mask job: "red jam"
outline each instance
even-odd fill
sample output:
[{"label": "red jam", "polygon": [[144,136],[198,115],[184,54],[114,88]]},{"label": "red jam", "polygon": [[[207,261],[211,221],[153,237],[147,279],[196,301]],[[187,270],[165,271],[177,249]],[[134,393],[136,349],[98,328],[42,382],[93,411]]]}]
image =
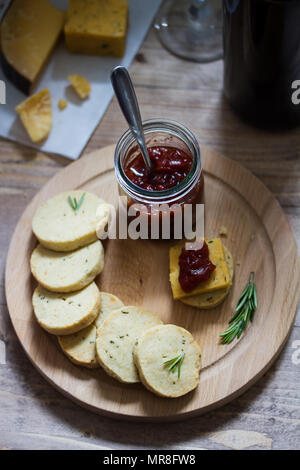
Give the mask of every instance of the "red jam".
[{"label": "red jam", "polygon": [[203,282],[209,279],[210,275],[214,271],[216,267],[209,259],[209,252],[208,247],[205,241],[204,242],[202,248],[198,250],[186,250],[184,247],[179,257],[179,268],[180,266],[179,282],[182,288],[186,292],[190,292],[197,287],[199,283]]},{"label": "red jam", "polygon": [[184,180],[191,170],[193,163],[193,158],[182,150],[173,147],[163,146],[148,147],[149,156],[153,165],[153,169],[150,174],[146,168],[142,155],[140,154],[125,167],[125,174],[134,184],[148,191],[162,191],[174,187]]}]

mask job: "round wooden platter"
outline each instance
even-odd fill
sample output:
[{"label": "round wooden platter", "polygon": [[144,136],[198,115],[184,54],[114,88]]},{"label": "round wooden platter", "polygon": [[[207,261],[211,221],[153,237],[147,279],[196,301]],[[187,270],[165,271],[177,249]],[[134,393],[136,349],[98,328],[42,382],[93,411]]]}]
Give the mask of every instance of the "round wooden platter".
[{"label": "round wooden platter", "polygon": [[[57,339],[40,328],[34,318],[31,299],[35,283],[30,273],[29,259],[36,242],[31,230],[32,217],[40,204],[57,193],[76,188],[94,192],[111,203],[117,203],[118,190],[113,167],[114,147],[110,146],[90,154],[71,164],[50,180],[31,202],[19,220],[10,244],[6,270],[6,295],[11,319],[17,335],[30,359],[44,377],[60,391],[78,403],[94,411],[119,418],[150,420],[174,420],[205,412],[226,403],[246,390],[265,372],[280,352],[292,327],[298,301],[300,287],[298,254],[292,231],[283,212],[275,198],[257,178],[236,163],[207,149],[201,149],[205,174],[205,232],[207,236],[218,236],[220,226],[225,225],[229,233],[223,242],[232,252],[235,262],[235,278],[230,294],[222,305],[212,310],[197,310],[172,299],[168,278],[168,241],[132,240],[110,240],[105,242],[105,265],[103,273],[97,279],[100,289],[118,295],[126,305],[140,305],[157,313],[165,322],[182,326],[189,330],[200,343],[202,350],[202,367],[199,386],[196,390],[178,399],[167,399],[156,396],[139,384],[131,386],[120,383],[107,375],[102,369],[90,370],[72,364],[64,355],[58,346]],[[220,345],[219,335],[226,327],[251,271],[255,273],[259,304],[254,320],[240,340],[227,345]]]}]

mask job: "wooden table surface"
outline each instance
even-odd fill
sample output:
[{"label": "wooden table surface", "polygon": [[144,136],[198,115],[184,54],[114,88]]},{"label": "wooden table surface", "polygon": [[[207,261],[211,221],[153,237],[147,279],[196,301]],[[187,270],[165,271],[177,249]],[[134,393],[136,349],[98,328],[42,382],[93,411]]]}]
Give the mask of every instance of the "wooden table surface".
[{"label": "wooden table surface", "polygon": [[[249,448],[254,449],[300,449],[300,312],[283,353],[265,376],[248,391],[226,406],[210,413],[184,422],[165,424],[149,424],[121,422],[99,416],[81,408],[63,396],[47,383],[27,359],[16,337],[9,319],[4,292],[4,274],[6,255],[12,233],[19,217],[33,196],[54,174],[70,162],[65,158],[48,156],[2,139],[0,145],[0,310],[0,448],[7,449],[205,449]],[[298,241],[300,237],[300,129],[281,133],[264,132],[250,127],[239,120],[222,96],[222,61],[201,65],[183,61],[172,56],[162,48],[153,31],[150,31],[131,68],[132,77],[137,91],[143,118],[165,117],[180,121],[194,131],[200,143],[237,161],[257,175],[278,199],[288,218]],[[126,126],[114,98],[83,154],[117,141]]]}]

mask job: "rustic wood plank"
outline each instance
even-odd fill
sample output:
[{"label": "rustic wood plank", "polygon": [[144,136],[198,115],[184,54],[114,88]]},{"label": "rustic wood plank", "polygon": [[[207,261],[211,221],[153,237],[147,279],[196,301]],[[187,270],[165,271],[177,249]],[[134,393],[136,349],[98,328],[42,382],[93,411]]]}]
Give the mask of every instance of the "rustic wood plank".
[{"label": "rustic wood plank", "polygon": [[[277,361],[267,374],[246,393],[228,405],[207,415],[174,425],[161,425],[118,422],[97,416],[79,407],[61,395],[45,381],[31,365],[17,340],[8,317],[3,287],[3,274],[6,255],[11,235],[19,217],[36,192],[66,163],[63,159],[46,156],[24,147],[1,139],[0,158],[0,340],[5,342],[6,364],[0,364],[0,401],[1,405],[0,422],[0,448],[88,448],[92,445],[113,448],[211,448],[225,448],[211,433],[236,430],[255,431],[271,439],[273,449],[288,449],[299,448],[296,437],[299,432],[300,419],[299,412],[300,393],[299,382],[299,364],[292,363],[292,356],[296,349],[293,345],[300,340],[300,313],[285,348]],[[300,239],[300,192],[299,175],[300,135],[298,129],[283,133],[270,133],[257,130],[241,122],[222,97],[222,62],[202,65],[184,62],[168,54],[160,45],[151,30],[131,68],[144,119],[162,115],[182,122],[194,129],[202,144],[236,160],[256,174],[278,199],[286,213],[299,243]],[[83,153],[86,153],[115,142],[127,126],[121,117],[114,99]],[[250,448],[266,448],[259,445]]]}]

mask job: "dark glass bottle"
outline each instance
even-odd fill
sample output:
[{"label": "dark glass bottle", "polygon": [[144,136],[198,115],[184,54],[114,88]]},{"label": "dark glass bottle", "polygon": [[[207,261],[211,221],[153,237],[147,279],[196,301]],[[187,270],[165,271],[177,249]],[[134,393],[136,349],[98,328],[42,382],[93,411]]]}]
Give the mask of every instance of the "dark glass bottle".
[{"label": "dark glass bottle", "polygon": [[300,0],[223,0],[224,27],[224,93],[235,110],[245,119],[260,127],[269,128],[285,128],[300,125],[300,60]]}]

